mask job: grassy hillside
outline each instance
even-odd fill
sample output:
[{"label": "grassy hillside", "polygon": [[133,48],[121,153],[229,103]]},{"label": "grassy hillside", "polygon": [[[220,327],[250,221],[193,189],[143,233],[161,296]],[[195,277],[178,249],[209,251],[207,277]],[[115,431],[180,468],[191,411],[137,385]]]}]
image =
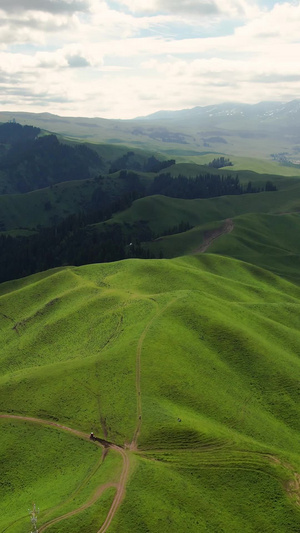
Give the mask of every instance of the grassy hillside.
[{"label": "grassy hillside", "polygon": [[237,175],[242,183],[247,183],[251,181],[255,184],[261,186],[265,184],[267,180],[271,180],[279,188],[286,188],[292,181],[296,181],[299,176],[293,167],[289,167],[279,166],[276,162],[271,162],[261,161],[262,164],[255,164],[253,159],[251,164],[246,164],[247,158],[241,158],[229,157],[234,165],[217,169],[208,166],[209,162],[218,157],[225,154],[211,154],[198,158],[189,156],[184,158],[176,156],[176,164],[167,169],[173,176],[177,176],[181,174],[192,177],[202,173],[208,172],[225,176],[229,175],[233,176]]},{"label": "grassy hillside", "polygon": [[[22,421],[0,419],[4,441],[5,481],[1,503],[0,524],[10,532],[26,533],[30,521],[25,516],[32,500],[40,507],[39,526],[51,518],[61,516],[89,501],[96,485],[99,489],[99,498],[80,512],[50,526],[48,530],[70,533],[99,531],[115,493],[114,485],[120,470],[120,452],[130,460],[125,497],[113,516],[109,532],[125,532],[222,531],[229,533],[268,531],[277,533],[298,532],[300,524],[298,473],[300,468],[299,441],[299,322],[300,288],[262,269],[233,259],[211,254],[159,261],[130,260],[116,263],[53,270],[0,286],[1,355],[0,412],[53,421],[84,432],[87,437],[90,431],[127,450],[110,448],[101,468],[84,483],[99,459],[99,448],[59,429]],[[39,470],[27,475],[33,460],[39,457],[43,465]],[[52,471],[53,458],[59,454],[57,478]],[[12,442],[16,461],[6,460]]]},{"label": "grassy hillside", "polygon": [[209,248],[209,252],[221,254],[226,254],[260,266],[269,270],[283,277],[300,282],[299,268],[300,252],[299,234],[300,228],[300,214],[267,215],[261,214],[251,214],[237,217],[233,220],[234,228],[232,232],[217,239],[213,242]]}]

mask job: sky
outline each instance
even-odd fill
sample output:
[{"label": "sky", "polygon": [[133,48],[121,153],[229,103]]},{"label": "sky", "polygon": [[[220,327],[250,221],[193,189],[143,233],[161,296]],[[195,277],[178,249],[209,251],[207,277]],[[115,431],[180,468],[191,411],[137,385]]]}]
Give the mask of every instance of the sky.
[{"label": "sky", "polygon": [[39,0],[0,0],[0,111],[49,112],[64,116],[116,118],[132,118],[145,115],[161,110],[173,110],[229,102],[290,101],[300,96],[300,1],[246,0]]}]

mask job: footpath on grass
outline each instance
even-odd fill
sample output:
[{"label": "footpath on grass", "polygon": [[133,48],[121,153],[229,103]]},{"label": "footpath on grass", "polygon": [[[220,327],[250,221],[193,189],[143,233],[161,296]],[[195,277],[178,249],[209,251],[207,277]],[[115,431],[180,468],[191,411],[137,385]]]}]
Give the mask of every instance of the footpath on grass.
[{"label": "footpath on grass", "polygon": [[136,383],[137,405],[137,417],[136,428],[134,434],[133,439],[130,445],[130,450],[137,450],[137,446],[138,438],[140,433],[142,422],[142,406],[141,383],[141,356],[143,344],[151,326],[156,319],[165,312],[166,309],[176,301],[179,297],[176,297],[169,302],[160,310],[153,316],[146,326],[141,335],[138,342],[136,354]]}]

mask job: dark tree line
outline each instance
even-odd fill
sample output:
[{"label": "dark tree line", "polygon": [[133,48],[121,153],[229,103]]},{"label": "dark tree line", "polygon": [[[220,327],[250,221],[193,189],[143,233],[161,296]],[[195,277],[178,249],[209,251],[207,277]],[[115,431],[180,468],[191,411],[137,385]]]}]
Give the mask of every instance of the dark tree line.
[{"label": "dark tree line", "polygon": [[256,193],[265,190],[276,190],[276,187],[270,182],[267,183],[265,188],[256,187],[250,182],[245,186],[240,184],[239,177],[223,176],[207,173],[205,174],[196,176],[195,178],[190,178],[180,175],[175,178],[168,174],[161,174],[156,176],[149,190],[148,194],[152,195],[156,194],[160,194],[171,197],[187,199],[216,197],[226,195],[236,195],[248,193]]},{"label": "dark tree line", "polygon": [[13,238],[9,236],[0,236],[0,253],[2,258],[0,265],[0,281],[4,281],[22,277],[51,268],[64,265],[79,265],[100,262],[108,262],[126,258],[125,243],[125,238],[120,225],[113,225],[101,233],[91,227],[78,227],[69,232],[62,233],[62,228],[53,227],[41,230],[38,234],[27,237]]}]

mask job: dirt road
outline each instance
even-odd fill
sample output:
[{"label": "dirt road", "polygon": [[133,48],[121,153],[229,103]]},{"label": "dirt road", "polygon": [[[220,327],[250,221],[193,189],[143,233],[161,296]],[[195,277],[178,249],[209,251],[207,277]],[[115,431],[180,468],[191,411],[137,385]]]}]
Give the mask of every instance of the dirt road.
[{"label": "dirt road", "polygon": [[39,527],[39,533],[46,531],[52,525],[62,521],[76,515],[85,510],[94,504],[108,488],[113,487],[117,487],[117,484],[111,483],[107,483],[97,488],[97,489],[89,501],[84,504],[76,509],[65,514],[61,516],[51,520],[45,524]]},{"label": "dirt road", "polygon": [[125,494],[126,483],[128,478],[129,473],[130,465],[128,454],[129,453],[123,450],[123,449],[113,445],[111,447],[117,450],[122,455],[123,459],[123,467],[121,475],[119,482],[117,486],[117,492],[114,499],[105,521],[97,533],[105,533],[108,529],[111,523],[118,508],[122,501]]}]

